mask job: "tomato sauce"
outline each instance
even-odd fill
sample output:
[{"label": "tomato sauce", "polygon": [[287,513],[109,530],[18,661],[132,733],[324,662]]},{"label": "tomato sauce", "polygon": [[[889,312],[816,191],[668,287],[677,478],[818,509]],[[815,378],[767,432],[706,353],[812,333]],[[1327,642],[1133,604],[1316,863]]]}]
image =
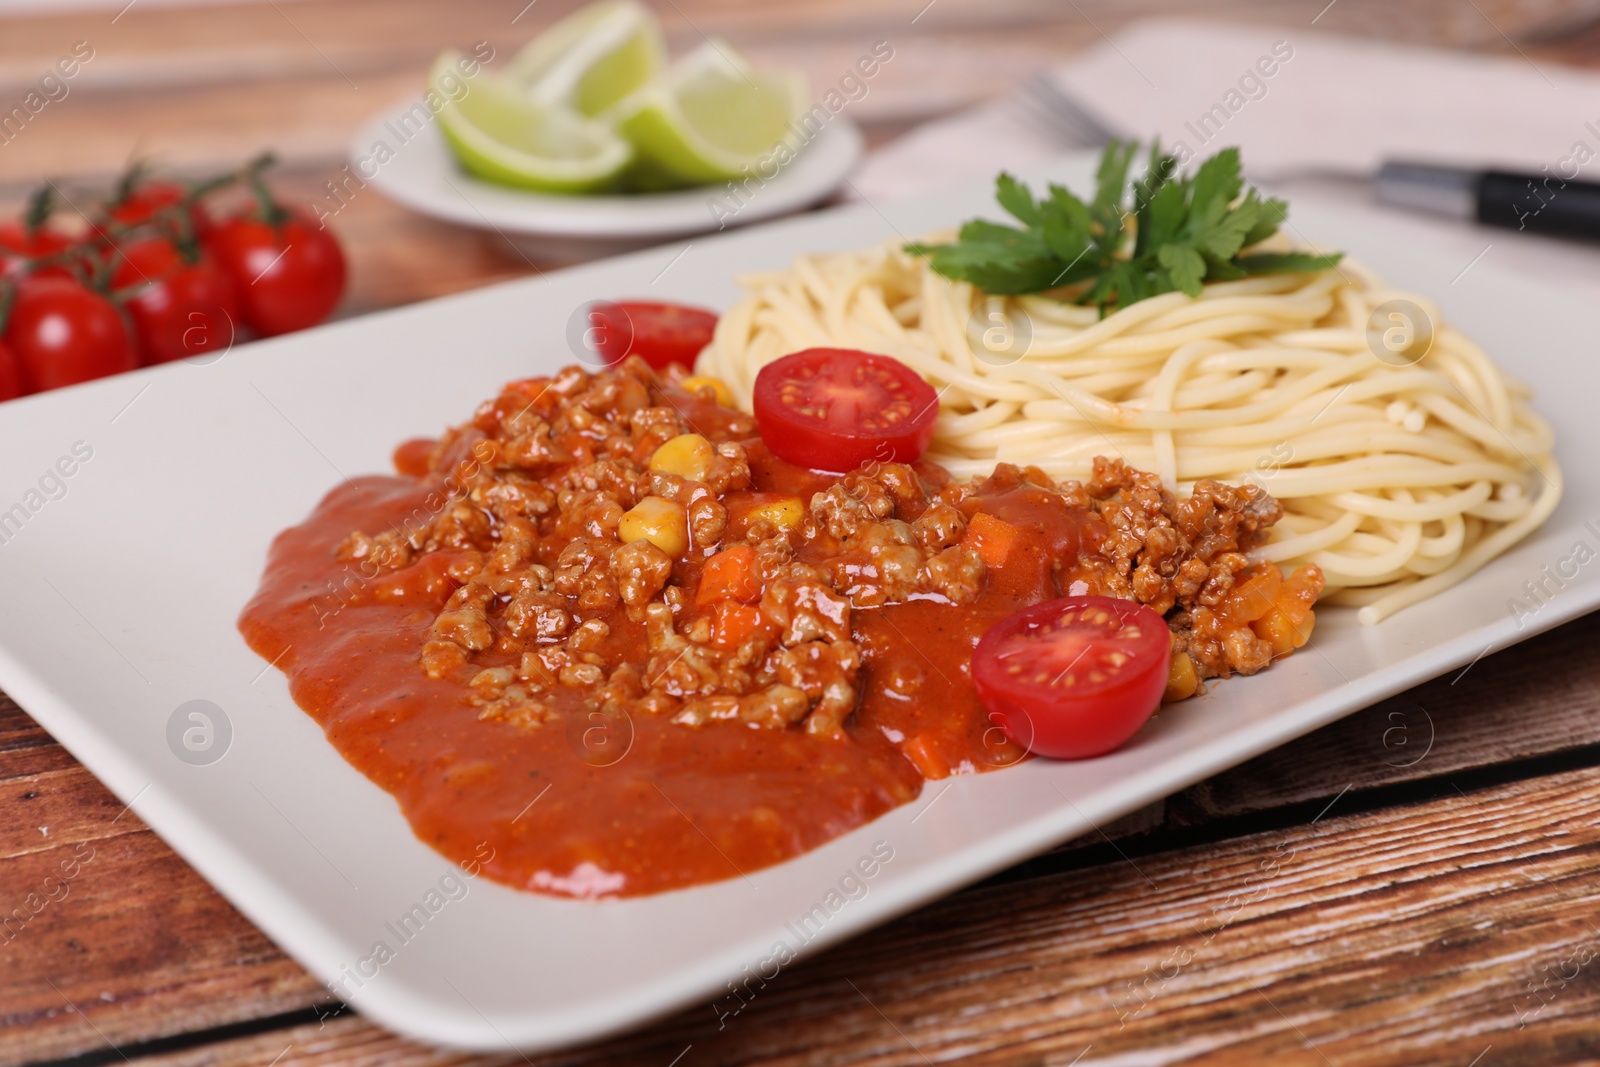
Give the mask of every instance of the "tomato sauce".
[{"label": "tomato sauce", "polygon": [[[1244,556],[1282,511],[1264,492],[1203,482],[1180,504],[1150,476],[1104,459],[1087,485],[1001,464],[989,479],[959,484],[935,464],[868,463],[844,476],[820,474],[777,457],[743,414],[717,404],[712,387],[687,390],[631,357],[617,368],[514,382],[441,441],[409,441],[395,452],[397,475],[363,477],[333,490],[306,520],[275,539],[260,587],[238,622],[252,649],[287,673],[291,694],[353,767],[393,796],[418,837],[453,861],[478,863],[488,876],[521,889],[583,898],[640,895],[741,876],[796,856],[916,798],[927,780],[1006,767],[1026,756],[982,709],[970,672],[974,648],[995,623],[1044,600],[1088,594],[1138,600],[1171,629],[1170,700],[1190,695],[1204,678],[1252,672],[1304,642],[1321,576],[1310,566],[1288,579]],[[1286,633],[1269,609],[1302,627]]]},{"label": "tomato sauce", "polygon": [[[451,553],[433,553],[400,570],[371,578],[336,558],[335,549],[352,530],[384,530],[421,508],[440,483],[423,475],[431,442],[413,442],[396,452],[402,477],[365,476],[332,491],[307,520],[276,538],[260,589],[239,620],[252,649],[287,672],[292,695],[349,763],[394,796],[418,837],[452,860],[465,861],[493,851],[484,873],[518,888],[582,897],[638,895],[734,877],[792,858],[919,796],[924,779],[1005,767],[1024,756],[984,719],[970,677],[970,652],[989,625],[1022,606],[1060,595],[1055,561],[1075,558],[1083,530],[1096,524],[1086,509],[1070,512],[1055,495],[1024,485],[984,497],[983,507],[1019,528],[1022,540],[976,601],[962,607],[930,598],[854,612],[855,633],[863,652],[861,698],[841,740],[817,739],[798,729],[757,729],[734,721],[690,729],[661,717],[570,717],[567,725],[527,730],[482,720],[458,682],[428,678],[418,666],[419,651],[455,583],[446,575]],[[813,492],[834,480],[777,461],[752,442],[752,470],[758,492]]]}]

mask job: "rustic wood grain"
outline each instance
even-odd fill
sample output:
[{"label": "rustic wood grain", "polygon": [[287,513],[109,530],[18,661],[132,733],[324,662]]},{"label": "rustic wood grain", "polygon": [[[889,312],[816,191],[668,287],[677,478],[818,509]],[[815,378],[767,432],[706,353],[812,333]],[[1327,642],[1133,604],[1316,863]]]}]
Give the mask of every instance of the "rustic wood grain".
[{"label": "rustic wood grain", "polygon": [[[958,895],[779,974],[721,1028],[710,1004],[603,1045],[526,1060],[541,1067],[601,1063],[671,1064],[716,1064],[1134,1063],[1406,1065],[1475,1063],[1503,1066],[1581,1062],[1595,1049],[1594,1017],[1600,1009],[1599,831],[1593,823],[1600,790],[1592,772],[1581,770],[1349,817],[1332,812],[1316,823]],[[423,1048],[349,1016],[138,1060],[152,1065],[369,1063],[414,1066],[523,1063],[514,1052],[478,1058]]]},{"label": "rustic wood grain", "polygon": [[1330,797],[1346,787],[1360,789],[1446,775],[1600,745],[1600,691],[1592,670],[1552,668],[1589,662],[1600,645],[1600,616],[1588,615],[1527,643],[1431,681],[1327,727],[1299,743],[1274,750],[1185,791],[1169,803],[1169,818],[1175,825],[1198,825],[1214,819]]},{"label": "rustic wood grain", "polygon": [[[428,60],[445,46],[490,41],[502,61],[543,26],[576,7],[579,0],[545,0],[511,21],[526,5],[508,0],[465,0],[450,4],[343,0],[314,4],[242,3],[218,10],[134,6],[113,24],[110,11],[10,19],[0,40],[0,101],[9,109],[49,66],[80,40],[96,52],[71,83],[68,97],[45,108],[16,140],[0,149],[0,187],[33,184],[48,176],[107,177],[137,153],[183,169],[223,167],[264,147],[276,147],[291,163],[337,168],[356,128],[374,112],[418,90]],[[834,83],[873,41],[888,40],[896,52],[849,114],[864,125],[907,125],[999,94],[1135,18],[1182,10],[1168,0],[1122,3],[1092,0],[1065,6],[1030,0],[997,0],[979,5],[957,0],[734,4],[719,0],[674,0],[656,4],[674,49],[690,48],[707,35],[726,36],[757,61],[798,66],[817,89]],[[1509,51],[1509,39],[1535,35],[1600,9],[1593,0],[1523,4],[1485,0],[1468,8],[1438,0],[1397,9],[1377,0],[1341,0],[1318,19],[1318,29],[1454,42]],[[1208,16],[1293,26],[1299,20],[1266,0],[1226,0],[1207,5]],[[1561,61],[1589,61],[1592,54],[1551,44],[1550,56]]]},{"label": "rustic wood grain", "polygon": [[92,1049],[113,1042],[235,1022],[304,1006],[316,997],[317,984],[229,905],[96,780],[8,700],[0,701],[0,922],[0,1062],[12,1063]]},{"label": "rustic wood grain", "polygon": [[[0,881],[16,897],[39,883],[71,843],[86,842],[97,851],[67,898],[43,911],[13,941],[0,945],[0,1065],[70,1055],[263,1018],[327,1001],[325,988],[287,959],[148,831],[89,774],[7,701],[0,708]],[[1335,812],[1391,803],[1384,791],[1404,787],[1456,797],[1454,780],[1475,796],[1472,775],[1494,775],[1509,756],[1528,761],[1576,756],[1600,764],[1600,718],[1585,655],[1600,635],[1600,615],[1593,615],[1479,662],[1451,688],[1449,676],[1420,687],[1393,703],[1434,708],[1436,735],[1432,750],[1415,764],[1402,747],[1373,739],[1373,712],[1360,713],[1168,799],[1163,820],[1159,808],[1105,828],[1116,846],[1097,833],[1000,878],[1076,885],[1086,866],[1120,866],[1123,853],[1143,868],[1197,837],[1224,836],[1223,844],[1185,849],[1206,862],[1212,848],[1232,849],[1237,820],[1283,812],[1280,836],[1304,827],[1336,796]],[[979,960],[1017,952],[1017,945],[954,924],[955,951]],[[1230,867],[1204,875],[1220,893],[1252,891],[1248,875]],[[1164,911],[1168,905],[1141,882],[1123,900],[1127,907]],[[1548,798],[1535,778],[1518,817],[1538,822]],[[1459,853],[1453,838],[1437,842],[1432,860],[1443,864]],[[1492,906],[1500,921],[1512,922],[1521,903],[1509,898]],[[1479,822],[1480,848],[1497,848],[1498,830]],[[388,1047],[363,1023],[353,1040]],[[1126,926],[1119,935],[1137,944],[1145,936]],[[1448,712],[1434,692],[1451,690]],[[82,1009],[81,1016],[64,1011],[68,998]],[[1081,899],[1099,901],[1098,889]]]},{"label": "rustic wood grain", "polygon": [[[291,202],[313,203],[341,165],[355,131],[372,113],[416,90],[428,60],[443,46],[488,39],[503,58],[580,0],[545,0],[511,21],[527,5],[503,0],[466,0],[448,5],[380,0],[342,0],[315,4],[242,4],[216,9],[134,7],[113,24],[110,12],[5,19],[0,37],[0,109],[14,105],[49,65],[82,39],[96,49],[64,100],[48,105],[16,139],[0,147],[0,212],[14,210],[28,192],[49,177],[80,204],[86,187],[102,186],[135,157],[190,175],[215,173],[270,147],[285,161],[275,184]],[[1136,17],[1173,12],[1170,0],[1089,1],[1066,8],[1033,0],[1003,0],[981,5],[940,0],[829,0],[816,4],[738,4],[709,0],[673,0],[657,4],[675,49],[693,46],[703,33],[725,35],[760,61],[798,65],[817,87],[829,85],[875,40],[890,40],[897,53],[849,112],[876,145],[923,120],[994,96]],[[520,276],[555,264],[535,256],[530,263],[498,237],[425,219],[366,189],[332,223],[351,256],[351,287],[339,315],[360,314]],[[1528,36],[1587,9],[1576,0],[1525,7],[1484,2],[1468,21],[1433,0],[1400,17],[1376,0],[1341,0],[1317,23],[1322,28],[1509,48],[1486,19],[1512,37]],[[1257,0],[1229,0],[1207,8],[1213,17],[1285,22],[1277,6]],[[1570,63],[1591,62],[1600,51],[1581,36],[1530,47],[1531,53]]]},{"label": "rustic wood grain", "polygon": [[[538,29],[579,5],[576,0],[546,0],[511,24],[522,5],[496,0],[472,0],[446,5],[349,0],[325,4],[239,4],[219,13],[136,7],[113,25],[104,17],[56,16],[17,21],[0,42],[0,101],[18,95],[54,60],[81,39],[97,53],[72,83],[70,96],[46,108],[15,142],[0,152],[0,183],[35,182],[49,173],[108,176],[136,151],[184,168],[224,166],[267,145],[276,147],[293,163],[337,166],[358,126],[375,112],[419,90],[427,63],[442,48],[487,40],[502,63]],[[854,4],[741,6],[687,1],[658,5],[670,44],[677,52],[693,47],[706,35],[727,36],[756,61],[797,66],[817,88],[833,84],[875,40],[890,40],[897,52],[849,113],[865,125],[929,117],[1004,91],[1021,72],[1040,68],[1099,38],[1089,22],[1025,0],[1000,0],[975,27],[970,13],[934,11],[912,23],[925,0]]]}]

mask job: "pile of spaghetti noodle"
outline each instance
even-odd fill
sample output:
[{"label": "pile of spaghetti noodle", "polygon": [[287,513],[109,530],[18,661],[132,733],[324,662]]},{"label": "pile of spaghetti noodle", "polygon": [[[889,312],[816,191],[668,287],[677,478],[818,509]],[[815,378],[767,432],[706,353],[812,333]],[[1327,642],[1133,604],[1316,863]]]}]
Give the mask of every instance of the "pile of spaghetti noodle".
[{"label": "pile of spaghetti noodle", "polygon": [[939,391],[941,408],[930,458],[960,476],[988,474],[997,462],[1037,466],[1056,478],[1087,478],[1095,455],[1120,456],[1133,466],[1156,472],[1182,497],[1198,479],[1253,480],[1282,501],[1287,513],[1258,557],[1288,566],[1315,561],[1327,575],[1329,602],[1359,605],[1361,622],[1372,623],[1462,580],[1537,527],[1556,506],[1563,486],[1550,428],[1530,407],[1528,389],[1505,376],[1423,296],[1392,289],[1348,257],[1334,268],[1208,284],[1198,299],[1175,291],[1106,314],[1049,296],[996,297],[941,276],[896,243],[861,251],[802,257],[787,271],[743,279],[748,295],[722,318],[696,369],[724,380],[745,408],[760,367],[785,354],[814,346],[857,348],[892,355],[918,371]]}]

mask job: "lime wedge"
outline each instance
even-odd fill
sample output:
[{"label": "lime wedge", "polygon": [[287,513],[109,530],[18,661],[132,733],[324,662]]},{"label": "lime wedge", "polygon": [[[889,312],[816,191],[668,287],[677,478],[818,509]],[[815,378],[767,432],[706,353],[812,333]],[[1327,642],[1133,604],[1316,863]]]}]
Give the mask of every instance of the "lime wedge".
[{"label": "lime wedge", "polygon": [[647,85],[617,105],[612,114],[621,133],[631,141],[641,158],[688,182],[712,182],[744,177],[746,168],[768,170],[792,157],[798,140],[791,125],[805,109],[806,87],[803,75],[789,71],[757,71],[722,41],[709,41],[677,62],[661,79]]},{"label": "lime wedge", "polygon": [[654,13],[636,0],[603,0],[583,8],[559,22],[525,46],[512,61],[507,76],[526,89],[533,102],[546,106],[562,106],[595,117],[658,75],[665,62],[665,46],[661,27]]},{"label": "lime wedge", "polygon": [[469,172],[491,182],[549,192],[589,192],[611,185],[633,158],[630,146],[607,126],[561,107],[538,105],[513,84],[486,76],[479,76],[461,96],[459,78],[455,82],[458,99],[452,101],[440,81],[462,58],[458,52],[446,51],[434,62],[428,85],[448,101],[438,114],[439,125],[459,162]]}]

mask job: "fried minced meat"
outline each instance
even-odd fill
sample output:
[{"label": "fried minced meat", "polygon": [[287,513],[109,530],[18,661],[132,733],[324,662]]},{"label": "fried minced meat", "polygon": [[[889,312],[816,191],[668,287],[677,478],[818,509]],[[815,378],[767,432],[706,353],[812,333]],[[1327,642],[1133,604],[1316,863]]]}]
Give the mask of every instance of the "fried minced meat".
[{"label": "fried minced meat", "polygon": [[[761,448],[749,416],[717,406],[711,387],[687,390],[633,358],[603,371],[568,368],[553,377],[513,383],[435,448],[431,473],[450,489],[424,521],[373,534],[353,532],[339,549],[341,558],[391,571],[446,552],[448,580],[456,583],[421,652],[421,668],[434,678],[460,678],[485,718],[534,727],[573,707],[666,716],[689,727],[727,720],[835,737],[858,702],[863,657],[852,615],[923,597],[969,606],[985,589],[987,566],[965,533],[985,498],[1021,486],[1060,497],[1061,511],[1087,531],[1077,554],[1054,562],[1059,593],[1089,592],[1135,599],[1167,617],[1174,635],[1175,679],[1186,660],[1196,686],[1200,679],[1255,671],[1301,642],[1322,577],[1309,567],[1287,580],[1271,565],[1252,565],[1247,556],[1282,516],[1281,505],[1260,488],[1203,481],[1181,502],[1153,476],[1115,459],[1096,458],[1091,480],[1055,482],[1039,469],[1000,464],[988,479],[958,483],[929,465],[870,463],[812,491],[790,496],[755,486],[751,452]],[[708,602],[700,595],[712,556],[738,561],[754,583],[745,594]]]}]

